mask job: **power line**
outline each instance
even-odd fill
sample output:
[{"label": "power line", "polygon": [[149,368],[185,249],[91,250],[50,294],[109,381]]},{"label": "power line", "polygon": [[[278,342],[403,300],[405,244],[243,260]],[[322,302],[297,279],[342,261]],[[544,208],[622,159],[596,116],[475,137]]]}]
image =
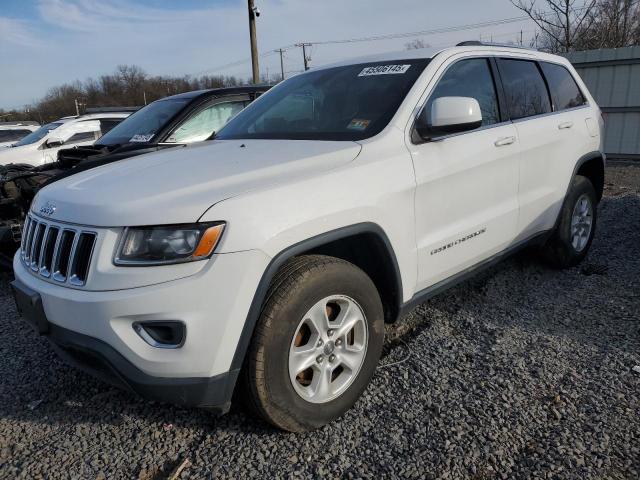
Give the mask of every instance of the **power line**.
[{"label": "power line", "polygon": [[[283,46],[260,55],[260,59],[280,52],[280,50],[286,51],[292,48],[298,47],[304,43],[309,47],[309,44],[316,45],[341,44],[394,39],[403,38],[409,38],[415,36],[422,36],[461,31],[524,21],[530,18],[527,16],[522,16],[503,19],[476,23],[458,26],[444,27],[436,29],[373,36],[347,39],[329,40],[325,40],[313,42],[302,42]],[[212,71],[228,69],[235,66],[239,66],[251,62],[249,58],[232,62],[191,74],[193,76],[200,76]]]},{"label": "power line", "polygon": [[443,27],[435,29],[426,30],[382,35],[338,40],[327,40],[312,42],[306,42],[316,45],[341,44],[384,40],[405,38],[409,38],[415,36],[423,36],[469,30],[491,26],[495,26],[500,25],[525,21],[529,19],[529,15],[504,19],[476,23],[457,26]]},{"label": "power line", "polygon": [[[531,19],[529,15],[522,15],[524,16],[513,17],[461,25],[444,27],[419,31],[395,33],[345,39],[323,40],[312,42],[300,42],[283,46],[269,51],[259,56],[262,58],[293,48],[299,47],[303,45],[307,46],[340,44],[355,43],[398,39],[458,32],[527,21]],[[250,62],[249,59],[240,60],[192,74],[192,76],[198,76],[213,71],[222,70]],[[588,7],[584,6],[579,8],[573,9],[575,13],[586,9]],[[553,14],[553,12],[547,12],[542,15],[547,16]],[[306,55],[303,54],[306,60]]]},{"label": "power line", "polygon": [[[188,75],[196,77],[214,71],[227,69],[236,66],[242,65],[251,62],[251,59],[245,59],[232,62],[222,65],[214,67],[198,72],[190,74]],[[268,52],[261,54],[259,58],[263,58],[271,56],[278,52],[274,51],[268,51]],[[288,47],[283,47],[283,49],[289,48],[292,46],[286,46]]]}]

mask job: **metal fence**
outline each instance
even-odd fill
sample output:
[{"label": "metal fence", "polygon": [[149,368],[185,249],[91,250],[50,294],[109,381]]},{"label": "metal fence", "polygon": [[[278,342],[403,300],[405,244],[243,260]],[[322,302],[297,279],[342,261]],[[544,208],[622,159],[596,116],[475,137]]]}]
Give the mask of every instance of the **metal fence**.
[{"label": "metal fence", "polygon": [[640,46],[614,49],[603,49],[569,53],[565,55],[572,63],[586,84],[604,113],[605,119],[605,134],[604,151],[610,159],[631,159],[640,160]]}]

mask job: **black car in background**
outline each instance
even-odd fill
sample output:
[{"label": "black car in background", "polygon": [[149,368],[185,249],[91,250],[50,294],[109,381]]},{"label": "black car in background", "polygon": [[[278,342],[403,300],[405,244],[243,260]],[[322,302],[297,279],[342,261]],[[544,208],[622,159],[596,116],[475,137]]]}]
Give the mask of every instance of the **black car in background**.
[{"label": "black car in background", "polygon": [[35,167],[29,165],[15,164],[0,166],[0,265],[10,266],[11,256],[20,243],[22,223],[38,190],[55,181],[92,168],[146,153],[212,139],[217,131],[229,120],[272,86],[264,85],[193,91],[160,99],[142,108],[107,132],[92,145],[60,150],[56,162]]}]

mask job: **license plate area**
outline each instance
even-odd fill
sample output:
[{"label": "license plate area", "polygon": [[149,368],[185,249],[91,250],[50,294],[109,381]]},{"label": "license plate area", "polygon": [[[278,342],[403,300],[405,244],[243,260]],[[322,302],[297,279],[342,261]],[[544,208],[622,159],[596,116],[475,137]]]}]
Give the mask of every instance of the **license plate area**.
[{"label": "license plate area", "polygon": [[42,334],[48,333],[49,329],[49,323],[46,317],[42,303],[42,300],[39,294],[17,280],[10,283],[18,312],[24,320],[34,328],[37,333]]}]

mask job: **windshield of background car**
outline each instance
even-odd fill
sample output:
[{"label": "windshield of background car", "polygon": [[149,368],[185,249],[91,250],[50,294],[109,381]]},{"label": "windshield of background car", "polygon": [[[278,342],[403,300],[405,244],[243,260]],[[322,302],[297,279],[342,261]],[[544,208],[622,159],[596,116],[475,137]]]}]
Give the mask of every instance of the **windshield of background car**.
[{"label": "windshield of background car", "polygon": [[216,135],[216,139],[282,139],[305,140],[361,140],[374,136],[384,129],[394,115],[407,94],[428,63],[428,59],[413,59],[350,65],[308,72],[291,78],[253,103],[234,118]]},{"label": "windshield of background car", "polygon": [[32,132],[13,145],[15,147],[27,145],[37,142],[45,137],[48,133],[62,125],[64,123],[58,122],[52,122],[54,123],[47,124]]},{"label": "windshield of background car", "polygon": [[96,145],[120,145],[130,143],[146,143],[150,142],[158,131],[162,129],[191,99],[186,99],[168,99],[156,101],[139,110],[124,120],[96,141]]},{"label": "windshield of background car", "polygon": [[27,135],[32,132],[30,130],[22,129],[17,129],[1,130],[0,128],[0,142],[15,142],[21,139]]}]

